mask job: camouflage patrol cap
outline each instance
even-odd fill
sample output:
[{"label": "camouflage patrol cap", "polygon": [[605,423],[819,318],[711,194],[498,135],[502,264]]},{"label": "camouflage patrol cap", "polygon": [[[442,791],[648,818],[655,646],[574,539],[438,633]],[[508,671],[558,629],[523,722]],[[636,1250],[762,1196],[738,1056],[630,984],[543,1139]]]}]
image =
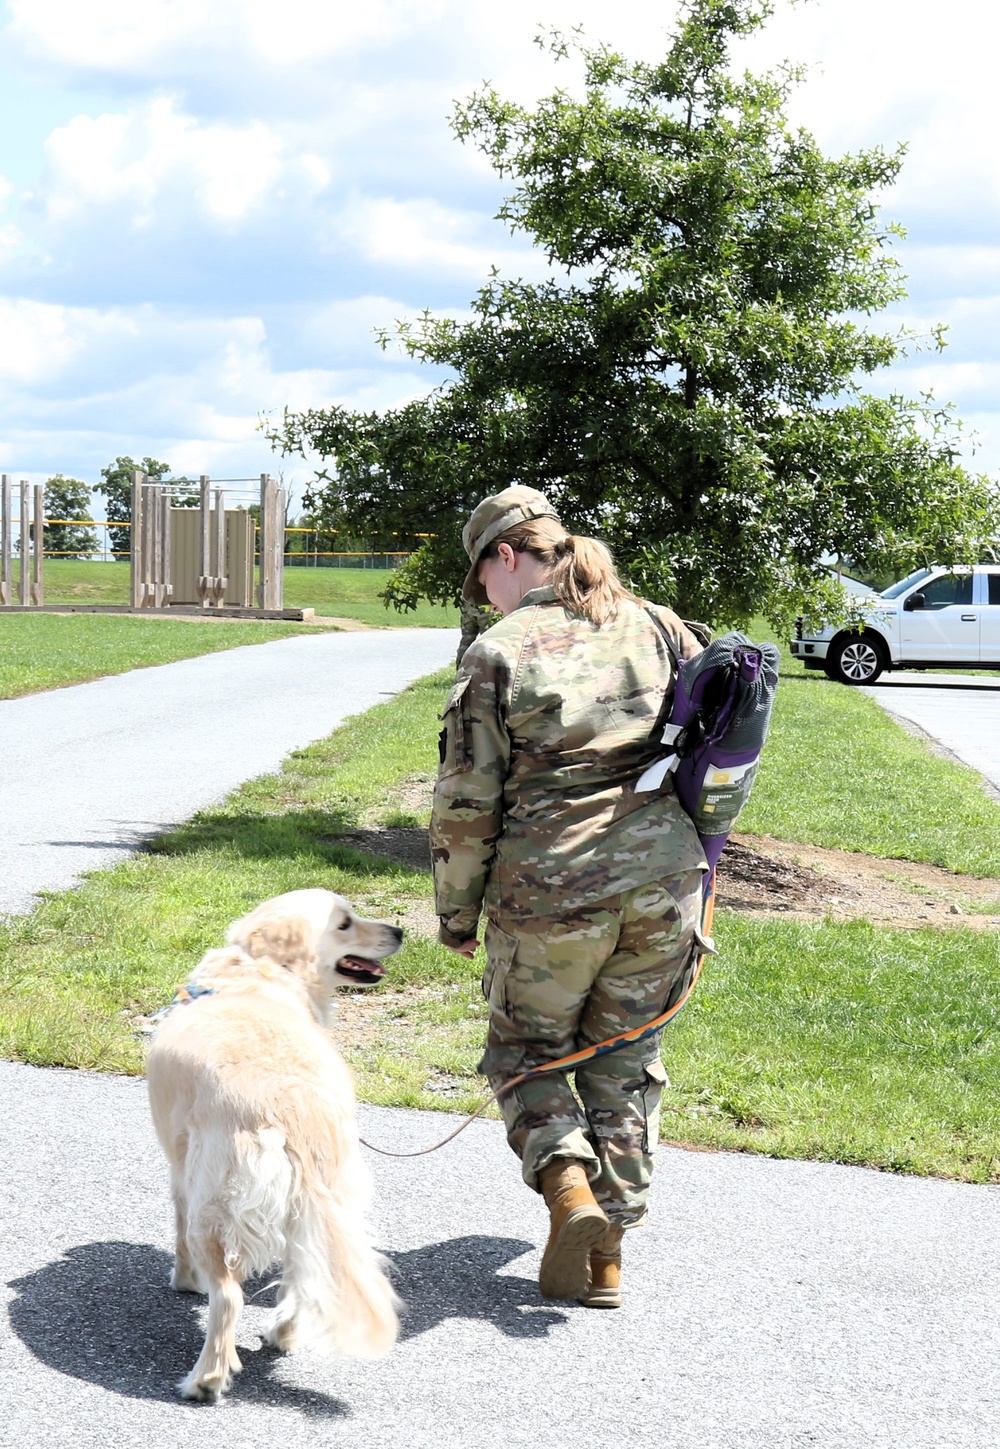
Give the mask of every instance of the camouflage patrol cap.
[{"label": "camouflage patrol cap", "polygon": [[477,567],[485,549],[505,532],[516,525],[535,518],[546,516],[558,518],[557,511],[543,493],[525,486],[514,485],[483,501],[477,506],[463,530],[462,541],[471,562],[463,587],[463,597],[477,604],[487,607],[489,600],[477,577]]}]

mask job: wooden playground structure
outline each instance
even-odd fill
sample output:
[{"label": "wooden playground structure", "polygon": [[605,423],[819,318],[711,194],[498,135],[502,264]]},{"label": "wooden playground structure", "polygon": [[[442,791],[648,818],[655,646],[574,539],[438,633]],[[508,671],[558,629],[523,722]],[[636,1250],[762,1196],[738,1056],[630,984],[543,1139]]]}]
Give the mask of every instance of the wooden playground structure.
[{"label": "wooden playground structure", "polygon": [[[17,605],[21,607],[39,607],[44,605],[43,561],[44,488],[40,485],[32,486],[23,479],[20,483],[19,542],[20,569],[17,590]],[[5,474],[0,482],[0,607],[14,606],[12,594],[12,537],[13,531],[11,485],[9,477]],[[34,518],[31,518],[32,493]]]},{"label": "wooden playground structure", "polygon": [[[287,493],[271,476],[215,480],[202,474],[197,507],[190,507],[189,485],[183,485],[184,500],[177,500],[172,483],[152,480],[138,470],[132,477],[131,518],[130,529],[130,605],[44,605],[44,488],[21,480],[17,543],[15,547],[11,478],[6,474],[0,475],[0,609],[86,608],[87,612],[180,613],[252,617],[303,617],[303,611],[283,609],[284,560]],[[13,558],[19,557],[17,596],[13,597]],[[249,509],[259,505],[259,523]]]}]

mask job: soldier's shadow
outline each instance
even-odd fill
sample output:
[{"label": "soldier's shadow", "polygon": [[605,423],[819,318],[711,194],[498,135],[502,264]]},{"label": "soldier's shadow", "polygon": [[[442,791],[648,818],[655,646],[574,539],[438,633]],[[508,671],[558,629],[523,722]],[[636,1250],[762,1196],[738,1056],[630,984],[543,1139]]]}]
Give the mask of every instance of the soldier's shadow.
[{"label": "soldier's shadow", "polygon": [[388,1252],[394,1284],[404,1303],[401,1338],[410,1339],[451,1318],[480,1319],[488,1322],[506,1336],[516,1338],[543,1338],[553,1327],[567,1321],[567,1312],[543,1303],[535,1280],[501,1273],[507,1265],[531,1249],[532,1245],[519,1240],[472,1234],[404,1252]]},{"label": "soldier's shadow", "polygon": [[[505,1336],[516,1338],[542,1338],[555,1326],[567,1321],[567,1312],[542,1301],[536,1281],[500,1271],[533,1247],[525,1241],[472,1234],[406,1251],[386,1251],[392,1283],[402,1301],[400,1341],[410,1340],[450,1319],[476,1319],[488,1322]],[[246,1283],[247,1296],[257,1291],[256,1304],[267,1307],[274,1304],[277,1290],[273,1284],[264,1292],[257,1283]]]},{"label": "soldier's shadow", "polygon": [[[107,1240],[73,1247],[57,1260],[10,1283],[16,1295],[8,1310],[12,1329],[36,1359],[59,1372],[131,1398],[177,1401],[176,1385],[196,1361],[203,1339],[202,1312],[205,1300],[198,1295],[176,1294],[167,1286],[172,1257],[156,1247]],[[519,1240],[471,1236],[389,1255],[393,1283],[404,1302],[401,1338],[410,1339],[451,1318],[482,1319],[510,1338],[542,1337],[567,1318],[564,1312],[542,1304],[535,1281],[498,1272],[532,1246]],[[234,1382],[232,1396],[264,1404],[295,1408],[312,1417],[345,1417],[351,1406],[329,1395],[283,1382],[272,1372],[281,1355],[269,1347],[239,1348],[243,1369]],[[246,1295],[259,1307],[273,1305],[275,1290],[264,1281],[245,1284]]]}]

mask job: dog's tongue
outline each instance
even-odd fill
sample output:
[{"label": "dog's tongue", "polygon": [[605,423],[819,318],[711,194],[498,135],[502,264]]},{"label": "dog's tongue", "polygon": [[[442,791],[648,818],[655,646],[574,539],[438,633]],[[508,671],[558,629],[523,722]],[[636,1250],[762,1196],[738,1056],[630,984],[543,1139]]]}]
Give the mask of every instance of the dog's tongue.
[{"label": "dog's tongue", "polygon": [[348,955],[341,958],[337,965],[336,970],[345,977],[353,978],[369,983],[380,979],[385,975],[386,969],[382,962],[352,955]]}]

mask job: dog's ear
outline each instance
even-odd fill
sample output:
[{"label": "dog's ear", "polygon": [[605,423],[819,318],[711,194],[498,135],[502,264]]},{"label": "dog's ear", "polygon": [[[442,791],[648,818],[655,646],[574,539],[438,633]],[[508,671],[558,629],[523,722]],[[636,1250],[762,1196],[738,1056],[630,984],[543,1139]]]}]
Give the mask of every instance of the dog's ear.
[{"label": "dog's ear", "polygon": [[192,973],[190,979],[202,982],[209,978],[214,979],[232,979],[245,972],[248,964],[247,953],[237,945],[209,950],[205,953]]},{"label": "dog's ear", "polygon": [[269,957],[283,966],[290,968],[300,968],[310,966],[315,960],[314,932],[309,922],[303,918],[284,916],[257,919],[253,927],[239,943],[252,958]]}]

